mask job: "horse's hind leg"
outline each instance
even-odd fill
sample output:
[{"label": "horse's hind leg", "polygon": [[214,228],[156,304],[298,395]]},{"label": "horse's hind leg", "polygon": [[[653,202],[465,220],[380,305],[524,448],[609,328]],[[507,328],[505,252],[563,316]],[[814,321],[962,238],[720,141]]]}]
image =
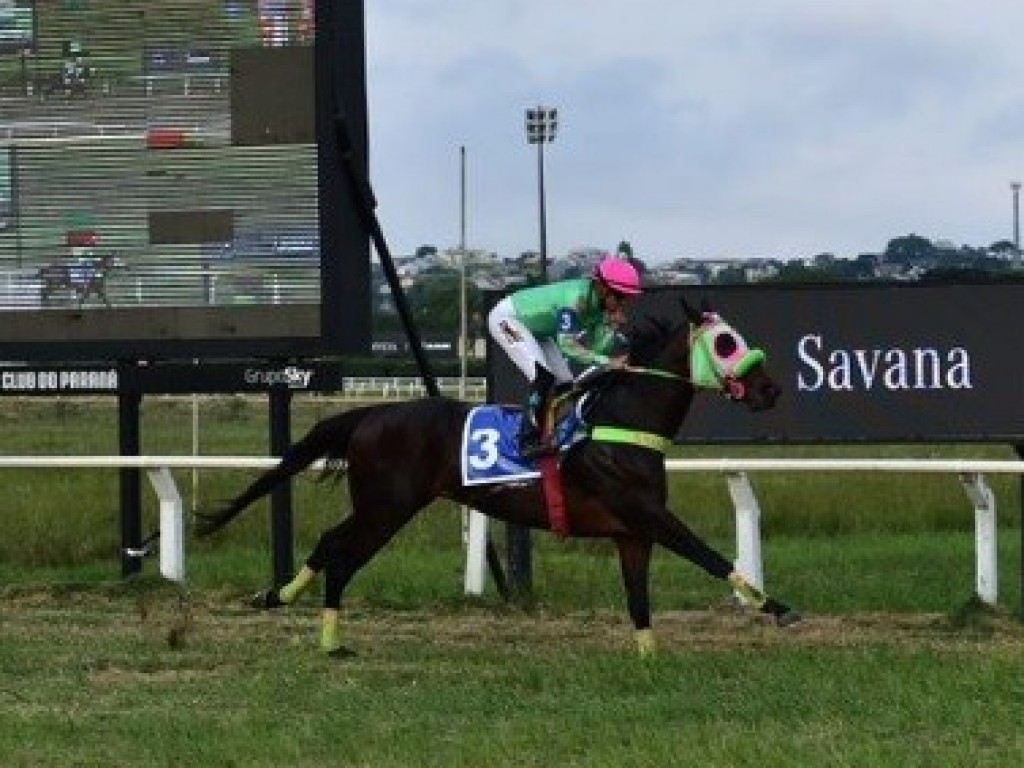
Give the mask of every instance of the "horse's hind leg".
[{"label": "horse's hind leg", "polygon": [[291,581],[279,588],[273,588],[257,593],[252,602],[254,607],[263,610],[272,609],[291,604],[310,586],[329,561],[332,552],[337,546],[337,542],[344,540],[347,528],[351,527],[353,518],[349,517],[339,524],[323,532],[316,547],[299,571]]},{"label": "horse's hind leg", "polygon": [[340,628],[340,608],[343,592],[354,575],[376,555],[421,507],[415,506],[397,508],[393,506],[385,511],[376,507],[371,508],[371,515],[354,515],[345,522],[352,524],[343,532],[332,530],[322,538],[307,564],[312,569],[324,569],[325,578],[320,647],[330,655],[346,656],[352,653],[343,647]]},{"label": "horse's hind leg", "polygon": [[331,655],[343,656],[352,653],[343,647],[340,630],[340,606],[344,591],[354,575],[377,554],[425,503],[420,504],[391,496],[385,499],[358,498],[354,492],[353,499],[354,513],[341,523],[324,532],[303,567],[292,582],[278,590],[267,592],[266,606],[291,602],[321,572],[325,573],[324,602],[320,642],[322,649]]}]

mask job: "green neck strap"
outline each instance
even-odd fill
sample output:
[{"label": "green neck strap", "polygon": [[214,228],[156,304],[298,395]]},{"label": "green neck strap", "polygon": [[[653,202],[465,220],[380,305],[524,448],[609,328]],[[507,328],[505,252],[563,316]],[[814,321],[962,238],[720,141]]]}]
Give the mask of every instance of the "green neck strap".
[{"label": "green neck strap", "polygon": [[671,443],[669,439],[657,434],[624,428],[608,426],[595,426],[591,433],[591,439],[598,442],[619,443],[630,444],[650,449],[664,454]]}]

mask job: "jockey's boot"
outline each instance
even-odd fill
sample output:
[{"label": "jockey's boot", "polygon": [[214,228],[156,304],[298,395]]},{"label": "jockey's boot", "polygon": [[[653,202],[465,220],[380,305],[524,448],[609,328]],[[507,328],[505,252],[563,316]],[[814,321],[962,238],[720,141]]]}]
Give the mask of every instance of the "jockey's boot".
[{"label": "jockey's boot", "polygon": [[535,459],[552,453],[554,449],[550,442],[550,437],[544,434],[548,395],[554,382],[554,376],[540,364],[536,364],[536,374],[531,384],[523,415],[519,437],[519,449],[522,456],[527,459]]}]

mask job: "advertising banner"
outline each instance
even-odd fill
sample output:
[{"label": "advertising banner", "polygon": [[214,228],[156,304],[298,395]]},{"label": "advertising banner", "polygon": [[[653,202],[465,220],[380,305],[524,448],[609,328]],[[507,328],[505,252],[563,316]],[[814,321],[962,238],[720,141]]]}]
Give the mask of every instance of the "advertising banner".
[{"label": "advertising banner", "polygon": [[[866,442],[1024,442],[1024,359],[1019,341],[1024,330],[1024,283],[945,284],[897,283],[790,286],[752,285],[730,287],[700,286],[649,291],[636,303],[636,317],[646,313],[665,319],[680,318],[680,295],[694,305],[705,299],[754,345],[767,352],[767,369],[784,390],[777,406],[772,412],[753,413],[712,393],[699,393],[676,439],[681,442],[706,443],[756,442],[831,443]],[[492,375],[496,400],[521,400],[519,374],[504,360],[496,360]]]},{"label": "advertising banner", "polygon": [[16,365],[0,366],[0,395],[21,396],[41,395],[93,395],[127,393],[152,394],[227,393],[264,393],[276,388],[297,392],[341,392],[345,386],[342,367],[338,361],[318,361],[282,362],[256,361],[181,363],[161,363],[146,365]]}]

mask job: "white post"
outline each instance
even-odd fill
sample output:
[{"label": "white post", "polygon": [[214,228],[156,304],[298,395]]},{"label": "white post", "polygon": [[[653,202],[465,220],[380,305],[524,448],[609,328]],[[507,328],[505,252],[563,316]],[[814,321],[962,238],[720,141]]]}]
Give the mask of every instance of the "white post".
[{"label": "white post", "polygon": [[467,554],[465,577],[465,594],[480,595],[484,592],[486,573],[486,549],[488,520],[486,516],[475,510],[470,510],[468,514]]},{"label": "white post", "polygon": [[728,472],[727,477],[729,492],[735,508],[736,518],[737,555],[735,567],[758,589],[764,589],[764,583],[760,528],[760,510],[758,502],[746,472]]},{"label": "white post", "polygon": [[961,484],[975,508],[976,558],[976,591],[979,598],[986,603],[994,606],[997,602],[998,584],[997,543],[997,518],[994,494],[981,473],[961,473],[960,478]]},{"label": "white post", "polygon": [[166,579],[178,582],[184,581],[184,551],[183,506],[181,497],[170,470],[165,467],[147,470],[151,484],[159,499],[160,563],[160,573]]}]

